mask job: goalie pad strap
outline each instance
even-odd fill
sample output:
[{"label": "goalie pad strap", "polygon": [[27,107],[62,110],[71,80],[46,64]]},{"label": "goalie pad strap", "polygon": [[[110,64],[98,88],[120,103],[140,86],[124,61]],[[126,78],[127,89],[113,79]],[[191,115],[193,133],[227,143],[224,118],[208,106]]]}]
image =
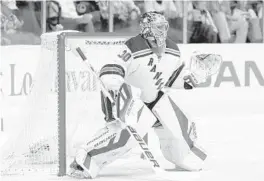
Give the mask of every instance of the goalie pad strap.
[{"label": "goalie pad strap", "polygon": [[[152,109],[164,94],[164,92],[160,91],[159,90],[157,98],[152,102],[150,103],[145,103],[146,107],[147,106],[151,111]],[[162,125],[158,119],[157,120],[154,124],[153,127],[157,127],[162,126]]]},{"label": "goalie pad strap", "polygon": [[157,98],[153,101],[149,103],[145,103],[145,104],[151,111],[153,108],[160,99],[164,94],[164,92],[160,91],[159,90]]}]

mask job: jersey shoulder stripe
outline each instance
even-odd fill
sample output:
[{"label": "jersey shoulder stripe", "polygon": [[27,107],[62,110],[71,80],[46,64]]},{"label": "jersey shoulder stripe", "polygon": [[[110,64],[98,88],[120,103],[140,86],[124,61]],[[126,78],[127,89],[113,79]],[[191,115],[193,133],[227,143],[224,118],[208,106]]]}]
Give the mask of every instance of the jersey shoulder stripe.
[{"label": "jersey shoulder stripe", "polygon": [[181,52],[170,49],[167,49],[166,47],[165,54],[169,54],[177,57],[180,57],[180,53]]},{"label": "jersey shoulder stripe", "polygon": [[180,53],[179,48],[176,43],[171,40],[172,39],[167,38],[166,41],[166,45],[165,54],[170,54],[174,56],[180,57]]},{"label": "jersey shoulder stripe", "polygon": [[166,47],[167,49],[171,49],[177,51],[179,51],[179,48],[177,44],[169,38],[167,38],[166,41]]},{"label": "jersey shoulder stripe", "polygon": [[137,52],[143,51],[149,49],[148,45],[146,43],[145,39],[142,38],[141,35],[137,35],[137,36],[131,38],[126,41],[125,44],[130,50],[132,54],[136,53]]},{"label": "jersey shoulder stripe", "polygon": [[154,53],[150,50],[149,50],[147,51],[146,51],[139,53],[135,55],[133,53],[133,58],[135,59],[147,56],[152,54]]}]

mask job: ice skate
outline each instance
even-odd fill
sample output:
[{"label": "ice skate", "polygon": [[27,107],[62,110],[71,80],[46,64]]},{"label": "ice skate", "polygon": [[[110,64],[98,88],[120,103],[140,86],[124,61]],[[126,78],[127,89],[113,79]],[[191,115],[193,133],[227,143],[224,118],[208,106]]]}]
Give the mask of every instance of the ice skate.
[{"label": "ice skate", "polygon": [[83,169],[82,166],[79,165],[75,159],[70,165],[70,167],[69,171],[67,175],[71,177],[73,177],[79,179],[91,179],[91,177],[88,173],[88,172]]}]

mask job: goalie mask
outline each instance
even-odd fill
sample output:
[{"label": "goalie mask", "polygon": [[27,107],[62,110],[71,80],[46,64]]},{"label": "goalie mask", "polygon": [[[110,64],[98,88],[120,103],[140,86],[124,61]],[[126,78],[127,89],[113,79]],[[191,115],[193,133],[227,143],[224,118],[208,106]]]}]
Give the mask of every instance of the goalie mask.
[{"label": "goalie mask", "polygon": [[169,26],[168,22],[162,14],[158,12],[147,12],[142,15],[140,22],[141,35],[146,39],[147,39],[156,43],[158,47],[163,46],[165,43]]}]

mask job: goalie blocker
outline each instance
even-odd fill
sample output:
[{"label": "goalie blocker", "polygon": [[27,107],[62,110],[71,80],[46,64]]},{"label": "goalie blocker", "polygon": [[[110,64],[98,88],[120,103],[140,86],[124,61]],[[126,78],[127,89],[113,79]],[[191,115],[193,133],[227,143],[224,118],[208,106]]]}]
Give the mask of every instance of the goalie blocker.
[{"label": "goalie blocker", "polygon": [[[195,123],[190,120],[173,100],[164,92],[160,91],[156,100],[145,105],[138,97],[138,92],[133,88],[126,84],[121,87],[120,94],[116,96],[117,115],[124,121],[131,122],[141,138],[147,134],[151,128],[154,128],[155,132],[159,138],[161,151],[166,159],[170,162],[183,169],[191,171],[197,171],[202,169],[205,160],[207,156],[205,152],[196,144],[196,132]],[[81,166],[85,170],[87,175],[92,178],[96,177],[102,168],[108,164],[119,158],[130,150],[138,145],[125,128],[124,130],[118,121],[114,120],[113,109],[112,111],[113,106],[109,100],[102,93],[102,110],[105,115],[105,119],[107,123],[105,127],[98,131],[91,140],[83,145],[78,151],[76,155],[76,159],[71,166],[76,170],[76,164]],[[157,161],[153,160],[153,164],[155,165]]]}]

